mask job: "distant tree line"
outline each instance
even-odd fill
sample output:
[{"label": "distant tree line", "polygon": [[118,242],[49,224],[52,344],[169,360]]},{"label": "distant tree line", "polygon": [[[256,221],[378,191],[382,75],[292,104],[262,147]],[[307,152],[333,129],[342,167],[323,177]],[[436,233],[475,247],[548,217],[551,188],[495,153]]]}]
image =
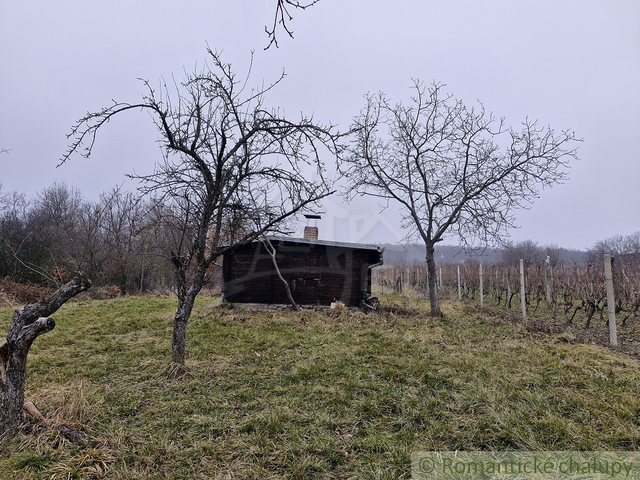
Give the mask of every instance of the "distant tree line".
[{"label": "distant tree line", "polygon": [[16,282],[52,287],[66,283],[76,271],[81,271],[93,280],[94,286],[116,286],[122,294],[144,293],[157,289],[171,288],[173,284],[173,272],[170,264],[165,258],[174,246],[174,228],[168,208],[162,201],[149,197],[142,199],[138,195],[116,188],[102,194],[97,201],[86,201],[79,190],[62,183],[55,183],[29,198],[23,193],[0,191],[0,278],[8,278]]},{"label": "distant tree line", "polygon": [[539,245],[536,241],[529,240],[517,242],[509,242],[502,248],[499,263],[512,267],[518,266],[521,259],[526,267],[540,265],[546,262],[555,267],[561,264],[565,259],[562,249],[558,246],[553,244],[544,246]]},{"label": "distant tree line", "polygon": [[[554,244],[541,245],[531,239],[519,242],[507,242],[503,247],[493,248],[481,248],[465,249],[458,246],[442,245],[435,247],[436,265],[467,264],[476,264],[481,262],[487,265],[507,264],[513,266],[517,266],[521,257],[527,265],[536,265],[545,262],[547,256],[551,257],[550,262],[554,265],[561,263],[573,264],[574,263],[583,264],[587,262],[588,251],[566,249]],[[409,267],[415,267],[424,265],[424,246],[416,243],[402,245],[398,244],[383,244],[385,265],[401,265]]]},{"label": "distant tree line", "polygon": [[596,260],[601,260],[604,254],[609,254],[615,257],[640,256],[640,231],[627,235],[613,235],[597,242],[588,250],[587,255],[588,261],[592,262]]},{"label": "distant tree line", "polygon": [[[172,215],[178,215],[167,204],[151,197],[141,197],[134,193],[115,188],[102,194],[97,201],[86,201],[79,190],[64,183],[54,183],[29,199],[24,193],[3,190],[0,184],[0,278],[7,278],[17,282],[52,287],[68,281],[74,272],[80,270],[93,279],[95,287],[114,286],[123,294],[134,294],[175,288],[174,273],[170,260],[170,252],[177,248],[176,222],[171,222]],[[555,245],[542,245],[530,240],[507,243],[503,248],[479,250],[469,253],[455,246],[439,246],[436,251],[436,258],[444,264],[482,262],[486,264],[503,264],[516,267],[521,257],[528,266],[542,265],[548,256],[552,267],[564,263],[598,263],[606,252],[616,257],[640,254],[640,231],[627,235],[615,235],[598,241],[587,251],[568,250]],[[423,247],[417,244],[403,245],[386,244],[384,257],[386,265],[418,266],[424,263]],[[214,266],[210,273],[210,279],[214,277],[218,267]]]},{"label": "distant tree line", "polygon": [[[535,266],[544,264],[548,260],[551,266],[557,266],[563,264],[571,265],[575,264],[579,265],[598,264],[602,262],[604,254],[609,254],[615,257],[627,257],[640,256],[640,231],[627,235],[614,235],[598,241],[592,246],[585,250],[578,250],[563,248],[556,244],[541,245],[537,242],[530,240],[515,242],[507,242],[500,248],[481,248],[465,249],[458,246],[440,245],[435,248],[435,255],[438,265],[465,264],[476,264],[481,262],[487,265],[496,265],[517,266],[522,258],[526,266]],[[407,267],[418,267],[424,265],[424,246],[417,243],[409,244],[381,244],[384,249],[384,261],[386,266],[401,265]]]},{"label": "distant tree line", "polygon": [[517,266],[521,258],[526,266],[537,266],[547,262],[553,267],[568,263],[588,265],[601,265],[605,254],[623,258],[640,256],[640,231],[627,235],[615,235],[598,241],[591,247],[584,252],[576,251],[569,251],[553,244],[542,246],[536,242],[529,240],[506,244],[500,251],[500,263],[509,266]]}]

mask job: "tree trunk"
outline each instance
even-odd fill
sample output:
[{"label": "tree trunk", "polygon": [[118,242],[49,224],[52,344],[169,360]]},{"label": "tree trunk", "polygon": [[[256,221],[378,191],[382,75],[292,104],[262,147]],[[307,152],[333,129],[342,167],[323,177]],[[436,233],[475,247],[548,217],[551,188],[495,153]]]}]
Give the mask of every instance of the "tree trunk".
[{"label": "tree trunk", "polygon": [[284,285],[288,299],[295,311],[300,311],[301,309],[293,297],[291,291],[288,281],[283,277],[279,268],[276,258],[276,251],[269,239],[265,237],[262,241],[263,245],[271,257],[274,268],[279,278]]},{"label": "tree trunk", "polygon": [[435,259],[435,250],[433,245],[427,243],[426,248],[426,254],[427,272],[428,280],[429,298],[431,306],[431,314],[435,316],[443,316],[440,307],[437,286],[437,275]]},{"label": "tree trunk", "polygon": [[186,334],[187,324],[190,317],[198,290],[195,294],[189,294],[184,298],[179,300],[178,306],[175,314],[174,321],[172,348],[172,361],[177,364],[184,365],[186,352]]},{"label": "tree trunk", "polygon": [[[22,422],[23,418],[22,408],[24,403],[24,395],[26,376],[26,360],[28,352],[28,347],[24,347],[20,348],[12,347],[3,339],[4,343],[0,349],[0,433],[4,433],[12,428],[17,426]],[[46,319],[52,321],[51,330],[55,325],[52,319]]]},{"label": "tree trunk", "polygon": [[6,339],[0,339],[0,435],[16,427],[22,422],[27,361],[27,356],[32,343],[38,336],[54,329],[55,321],[48,317],[60,308],[66,301],[90,287],[91,283],[83,274],[77,274],[71,281],[58,289],[48,300],[35,304],[27,305],[15,312]]},{"label": "tree trunk", "polygon": [[175,314],[172,345],[172,361],[177,364],[184,365],[186,353],[186,336],[187,324],[191,314],[197,296],[203,287],[206,271],[206,267],[200,266],[194,274],[186,291],[184,294],[180,294],[181,289],[179,287],[178,302],[178,306]]}]

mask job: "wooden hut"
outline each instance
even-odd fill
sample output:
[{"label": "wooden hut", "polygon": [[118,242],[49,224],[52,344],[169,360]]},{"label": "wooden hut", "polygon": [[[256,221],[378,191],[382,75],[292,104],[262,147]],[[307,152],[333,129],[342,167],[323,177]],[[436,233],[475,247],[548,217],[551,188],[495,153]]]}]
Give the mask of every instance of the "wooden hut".
[{"label": "wooden hut", "polygon": [[[371,269],[383,263],[383,248],[373,245],[333,242],[314,239],[296,239],[285,237],[270,237],[270,241],[276,252],[276,260],[281,274],[289,284],[294,300],[301,305],[329,305],[333,302],[340,301],[349,306],[358,306],[371,295]],[[260,240],[254,241],[226,254],[223,261],[223,292],[224,302],[243,303],[285,304],[288,302],[285,286],[278,276],[271,257]]]}]

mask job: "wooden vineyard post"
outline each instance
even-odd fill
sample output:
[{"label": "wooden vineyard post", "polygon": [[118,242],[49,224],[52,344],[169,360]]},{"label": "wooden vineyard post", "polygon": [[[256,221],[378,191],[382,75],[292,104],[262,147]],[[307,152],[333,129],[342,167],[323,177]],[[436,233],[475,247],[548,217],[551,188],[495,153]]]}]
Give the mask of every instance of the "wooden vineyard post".
[{"label": "wooden vineyard post", "polygon": [[527,319],[526,307],[525,288],[524,265],[523,259],[520,259],[519,263],[520,267],[520,272],[521,294],[521,303],[523,320],[526,321]]},{"label": "wooden vineyard post", "polygon": [[467,278],[467,274],[466,276],[467,270],[466,266],[465,264],[463,271],[463,290],[465,298],[468,298],[468,293]]},{"label": "wooden vineyard post", "polygon": [[428,291],[430,287],[429,276],[429,267],[427,266],[425,271],[426,281],[426,290]]},{"label": "wooden vineyard post", "polygon": [[610,254],[605,254],[604,257],[605,283],[606,282],[607,299],[609,322],[610,343],[613,347],[618,345],[617,336],[617,330],[615,314],[615,299],[613,283],[613,277],[612,258]]},{"label": "wooden vineyard post", "polygon": [[482,308],[484,304],[483,283],[483,264],[484,263],[480,262],[479,267],[479,284],[480,304],[481,308]]},{"label": "wooden vineyard post", "polygon": [[551,265],[550,256],[548,255],[545,261],[545,274],[546,292],[546,296],[547,306],[551,308],[552,301],[551,270]]},{"label": "wooden vineyard post", "polygon": [[411,286],[411,278],[410,271],[409,267],[406,267],[405,272],[404,278],[404,282],[403,282],[405,286]]},{"label": "wooden vineyard post", "polygon": [[458,299],[460,302],[462,298],[461,283],[461,278],[460,267],[458,264],[457,269],[457,273],[458,293]]}]

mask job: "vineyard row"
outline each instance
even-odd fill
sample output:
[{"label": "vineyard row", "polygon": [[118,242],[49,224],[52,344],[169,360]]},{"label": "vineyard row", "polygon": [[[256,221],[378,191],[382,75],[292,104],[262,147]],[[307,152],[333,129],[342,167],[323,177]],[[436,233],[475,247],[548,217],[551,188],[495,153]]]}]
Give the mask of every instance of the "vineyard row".
[{"label": "vineyard row", "polygon": [[[524,266],[524,288],[526,309],[534,314],[543,305],[562,313],[569,323],[581,317],[588,328],[595,315],[604,318],[609,307],[605,278],[604,261],[598,264],[582,265],[577,264],[552,266],[548,264]],[[459,298],[474,299],[484,303],[489,301],[506,308],[519,308],[521,287],[519,266],[474,264],[476,265],[445,265],[437,267],[438,288],[455,292]],[[640,256],[628,256],[614,259],[612,272],[615,314],[620,318],[623,326],[631,319],[638,317],[640,312]],[[393,266],[374,270],[372,281],[384,291],[394,291],[398,293],[407,287],[422,292],[428,291],[427,266],[413,267]]]}]

